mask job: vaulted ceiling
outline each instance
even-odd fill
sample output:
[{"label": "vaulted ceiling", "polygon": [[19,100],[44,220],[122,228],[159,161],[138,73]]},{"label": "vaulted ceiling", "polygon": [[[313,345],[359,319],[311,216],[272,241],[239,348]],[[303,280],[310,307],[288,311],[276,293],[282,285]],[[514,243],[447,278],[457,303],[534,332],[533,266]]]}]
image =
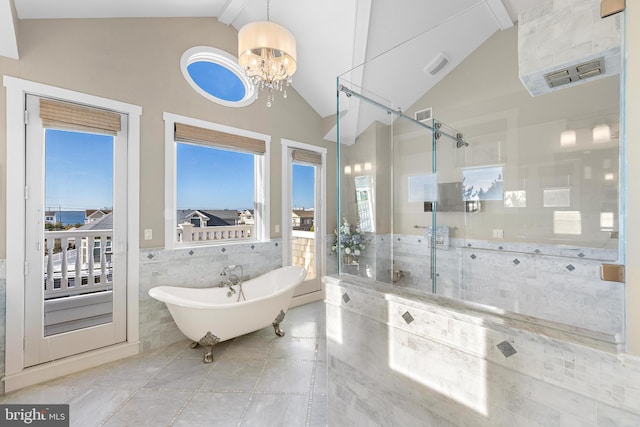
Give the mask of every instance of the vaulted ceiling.
[{"label": "vaulted ceiling", "polygon": [[[336,77],[342,75],[357,86],[370,88],[379,95],[402,107],[410,106],[496,31],[512,26],[520,13],[535,5],[537,0],[395,0],[391,1],[357,0],[324,0],[320,1],[288,0],[272,0],[270,4],[270,20],[286,27],[296,36],[298,48],[298,70],[294,76],[293,86],[321,117],[329,117],[336,113]],[[216,17],[220,22],[238,29],[250,22],[266,19],[267,0],[0,0],[0,56],[18,57],[15,23],[23,19],[129,17]],[[448,62],[434,77],[424,70],[440,55],[444,55]],[[429,41],[417,47],[405,42],[426,33]],[[367,61],[367,67],[358,67]]]}]

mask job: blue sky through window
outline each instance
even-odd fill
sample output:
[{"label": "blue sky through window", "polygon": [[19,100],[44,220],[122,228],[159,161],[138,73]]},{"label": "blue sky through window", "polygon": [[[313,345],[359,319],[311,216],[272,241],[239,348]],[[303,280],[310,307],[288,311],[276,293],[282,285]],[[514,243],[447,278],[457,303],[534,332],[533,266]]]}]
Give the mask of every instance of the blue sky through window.
[{"label": "blue sky through window", "polygon": [[193,81],[202,89],[206,92],[215,97],[227,101],[241,101],[247,92],[243,83],[234,72],[219,64],[207,61],[198,61],[187,66],[187,70]]},{"label": "blue sky through window", "polygon": [[[45,209],[59,210],[75,210],[111,208],[113,203],[113,136],[46,129]],[[254,209],[254,155],[189,144],[179,143],[177,147],[177,209]],[[293,206],[297,208],[303,207],[307,209],[314,207],[314,167],[295,164],[293,168]]]},{"label": "blue sky through window", "polygon": [[254,156],[250,154],[224,150],[203,146],[182,143],[178,143],[176,152],[177,164],[177,209],[254,209]]},{"label": "blue sky through window", "polygon": [[[177,164],[177,209],[254,209],[254,157],[250,154],[219,149],[203,146],[182,143],[178,143],[176,152]],[[314,198],[314,167],[301,165],[293,165],[293,207],[313,208]]]},{"label": "blue sky through window", "polygon": [[307,209],[314,208],[314,177],[315,167],[306,165],[293,164],[292,175],[292,202],[294,208],[303,208]]},{"label": "blue sky through window", "polygon": [[75,210],[111,208],[113,204],[113,136],[49,129],[45,129],[45,210]]}]

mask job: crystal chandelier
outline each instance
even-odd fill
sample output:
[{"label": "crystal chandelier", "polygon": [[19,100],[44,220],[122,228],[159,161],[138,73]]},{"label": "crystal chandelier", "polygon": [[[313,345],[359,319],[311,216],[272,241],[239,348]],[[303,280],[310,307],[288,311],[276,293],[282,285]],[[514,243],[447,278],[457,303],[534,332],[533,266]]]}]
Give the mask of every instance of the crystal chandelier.
[{"label": "crystal chandelier", "polygon": [[267,107],[270,107],[274,99],[274,93],[278,91],[283,92],[283,97],[286,98],[286,89],[290,84],[297,67],[296,62],[296,43],[295,38],[291,32],[282,26],[269,21],[269,0],[267,0],[267,21],[261,21],[250,23],[242,27],[238,33],[238,62],[257,89],[267,91]]}]

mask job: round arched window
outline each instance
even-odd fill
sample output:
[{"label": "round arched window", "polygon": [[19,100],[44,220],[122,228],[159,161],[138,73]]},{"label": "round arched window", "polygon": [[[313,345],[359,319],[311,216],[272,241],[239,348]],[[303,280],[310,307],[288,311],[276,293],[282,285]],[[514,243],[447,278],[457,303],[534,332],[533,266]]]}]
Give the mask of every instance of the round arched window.
[{"label": "round arched window", "polygon": [[207,46],[196,46],[185,51],[181,58],[181,70],[185,78],[194,90],[206,98],[221,105],[232,107],[242,107],[253,103],[257,97],[257,93],[253,84],[246,76],[243,69],[238,65],[237,58],[222,50]]}]

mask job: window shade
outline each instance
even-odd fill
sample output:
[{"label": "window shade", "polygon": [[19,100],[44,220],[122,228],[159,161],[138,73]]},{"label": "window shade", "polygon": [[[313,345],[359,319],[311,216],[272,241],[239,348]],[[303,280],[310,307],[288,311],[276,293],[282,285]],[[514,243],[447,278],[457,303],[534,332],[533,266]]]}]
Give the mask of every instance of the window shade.
[{"label": "window shade", "polygon": [[306,150],[296,149],[292,153],[292,160],[297,161],[318,165],[322,165],[322,157],[320,153],[310,151]]},{"label": "window shade", "polygon": [[43,127],[48,128],[54,128],[78,131],[116,135],[121,129],[121,118],[119,113],[104,110],[71,103],[42,98],[40,100],[40,116],[43,122]]},{"label": "window shade", "polygon": [[264,154],[266,151],[265,141],[248,137],[242,136],[180,123],[175,123],[175,137],[176,141],[204,144],[258,154]]}]

